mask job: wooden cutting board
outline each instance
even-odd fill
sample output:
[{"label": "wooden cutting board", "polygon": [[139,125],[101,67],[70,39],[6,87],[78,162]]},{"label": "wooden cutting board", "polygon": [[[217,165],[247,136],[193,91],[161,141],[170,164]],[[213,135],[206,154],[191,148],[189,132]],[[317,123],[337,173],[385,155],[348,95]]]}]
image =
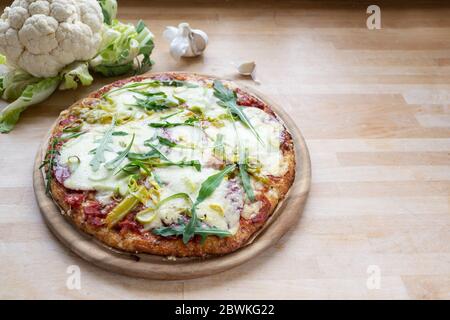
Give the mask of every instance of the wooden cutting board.
[{"label": "wooden cutting board", "polygon": [[303,210],[310,187],[311,175],[310,160],[308,150],[302,135],[292,120],[277,103],[271,101],[259,92],[239,84],[242,87],[269,103],[277,114],[284,122],[293,137],[296,157],[296,175],[294,183],[286,197],[279,205],[263,229],[244,247],[228,255],[208,258],[179,258],[175,259],[147,254],[131,254],[108,247],[93,237],[78,230],[61,212],[59,208],[45,192],[45,180],[40,166],[45,153],[50,131],[40,147],[35,159],[33,182],[35,195],[42,215],[50,230],[65,246],[84,259],[106,270],[130,276],[143,278],[171,280],[196,278],[221,272],[239,265],[256,256],[278,241],[299,218]]}]

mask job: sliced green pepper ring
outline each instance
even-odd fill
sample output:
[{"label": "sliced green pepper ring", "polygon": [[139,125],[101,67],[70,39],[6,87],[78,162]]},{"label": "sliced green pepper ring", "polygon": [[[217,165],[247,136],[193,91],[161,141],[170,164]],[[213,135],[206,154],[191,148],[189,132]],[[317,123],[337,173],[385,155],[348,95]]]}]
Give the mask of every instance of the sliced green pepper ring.
[{"label": "sliced green pepper ring", "polygon": [[[146,224],[152,222],[157,216],[157,210],[165,204],[172,200],[177,199],[184,199],[188,201],[191,207],[193,203],[192,200],[188,194],[184,193],[178,193],[170,196],[162,200],[153,208],[147,208],[137,213],[136,218],[137,221],[143,224]],[[153,214],[149,214],[152,213],[153,211]]]},{"label": "sliced green pepper ring", "polygon": [[143,224],[146,224],[151,222],[157,217],[157,213],[154,208],[147,208],[137,213],[136,218],[137,221]]}]

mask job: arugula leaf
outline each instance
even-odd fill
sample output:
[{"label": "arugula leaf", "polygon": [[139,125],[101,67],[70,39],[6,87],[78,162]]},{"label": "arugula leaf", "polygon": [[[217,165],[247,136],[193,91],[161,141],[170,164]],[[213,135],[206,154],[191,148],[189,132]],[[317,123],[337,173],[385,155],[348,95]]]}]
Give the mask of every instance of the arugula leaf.
[{"label": "arugula leaf", "polygon": [[[222,230],[215,227],[209,227],[196,225],[194,232],[194,235],[200,235],[202,239],[202,244],[206,240],[207,236],[213,235],[217,236],[221,238],[231,236],[231,233],[225,230]],[[182,220],[178,224],[166,227],[160,227],[153,230],[154,234],[165,237],[176,236],[180,236],[185,233],[186,225]]]},{"label": "arugula leaf", "polygon": [[228,166],[221,171],[209,177],[203,182],[201,186],[196,200],[191,210],[191,218],[185,228],[183,235],[183,241],[185,244],[194,236],[197,223],[196,207],[207,198],[217,189],[224,178],[236,168],[235,164]]},{"label": "arugula leaf", "polygon": [[148,140],[144,142],[144,145],[149,147],[153,149],[153,150],[159,157],[160,158],[166,161],[171,162],[171,160],[167,158],[167,156],[158,149],[155,145],[151,144],[149,140]]},{"label": "arugula leaf", "polygon": [[152,173],[148,167],[143,161],[139,160],[132,160],[116,172],[115,175],[122,173],[124,173],[131,176],[135,176],[137,177],[141,176],[141,170],[142,170],[149,176],[153,175],[152,174]]},{"label": "arugula leaf", "polygon": [[198,85],[193,83],[188,82],[179,80],[164,80],[160,81],[160,83],[162,86],[166,86],[179,87],[185,86],[189,88],[194,88],[198,87]]},{"label": "arugula leaf", "polygon": [[255,197],[248,172],[248,165],[245,163],[240,163],[238,164],[239,168],[240,178],[241,178],[244,189],[245,192],[250,201],[254,202],[255,198]]},{"label": "arugula leaf", "polygon": [[198,171],[201,171],[201,165],[198,160],[194,160],[174,162],[171,160],[161,151],[155,145],[151,144],[149,140],[143,142],[145,146],[152,148],[152,152],[145,154],[149,157],[145,158],[140,158],[142,159],[155,158],[164,160],[166,162],[154,161],[146,161],[145,163],[150,166],[157,167],[177,166],[181,167],[192,166]]},{"label": "arugula leaf", "polygon": [[111,160],[105,164],[105,168],[106,168],[109,170],[116,169],[114,168],[118,167],[127,156],[130,151],[135,138],[135,134],[133,134],[132,138],[128,146],[124,150],[119,153],[117,157]]},{"label": "arugula leaf", "polygon": [[160,119],[163,120],[167,119],[176,115],[184,112],[184,110],[180,110],[176,112],[165,116],[161,116]]},{"label": "arugula leaf", "polygon": [[145,153],[133,153],[131,152],[127,155],[128,159],[133,160],[144,160],[154,158],[159,158],[159,154],[153,150],[150,151]]},{"label": "arugula leaf", "polygon": [[151,144],[149,140],[148,140],[143,144],[153,149],[146,153],[128,153],[127,158],[133,161],[126,165],[120,170],[129,173],[135,173],[136,169],[141,168],[145,166],[149,172],[149,167],[166,167],[171,166],[186,167],[190,166],[194,167],[197,171],[201,171],[201,163],[197,160],[186,160],[175,162],[171,160],[161,151],[155,145]]},{"label": "arugula leaf", "polygon": [[143,82],[136,82],[127,84],[121,87],[116,88],[104,93],[102,96],[103,98],[108,96],[114,93],[116,93],[120,91],[127,90],[140,87],[157,87],[160,85],[154,81],[149,81],[151,82],[145,81],[141,81]]},{"label": "arugula leaf", "polygon": [[128,135],[128,133],[123,131],[116,131],[111,134],[114,136],[124,136]]},{"label": "arugula leaf", "polygon": [[197,160],[188,160],[190,161],[186,161],[172,162],[173,161],[167,162],[145,162],[148,164],[154,167],[166,167],[171,166],[186,167],[190,166],[194,167],[197,171],[201,171],[201,163]]},{"label": "arugula leaf", "polygon": [[156,96],[161,96],[161,98],[167,98],[167,94],[161,91],[154,92],[150,92],[142,90],[133,89],[128,91],[142,95],[146,97],[154,97],[159,98]]},{"label": "arugula leaf", "polygon": [[204,201],[207,198],[212,195],[212,194],[217,188],[220,184],[224,178],[226,176],[233,171],[236,167],[236,166],[237,165],[233,164],[224,168],[224,169],[217,173],[208,177],[202,184],[197,197],[196,202],[197,205]]},{"label": "arugula leaf", "polygon": [[157,138],[160,144],[170,147],[174,147],[178,144],[168,139],[161,136],[157,136]]},{"label": "arugula leaf", "polygon": [[68,135],[63,135],[59,138],[61,142],[62,141],[65,141],[76,138],[86,133],[87,132],[73,132],[75,133],[66,134]]},{"label": "arugula leaf", "polygon": [[103,137],[100,141],[99,146],[92,151],[93,155],[94,155],[90,162],[90,166],[92,167],[94,171],[97,171],[100,167],[101,163],[105,162],[104,152],[108,150],[109,146],[109,145],[112,141],[112,135],[114,131],[115,125],[115,119],[113,119],[111,124],[110,126],[106,131]]},{"label": "arugula leaf", "polygon": [[197,121],[198,123],[199,119],[196,117],[191,117],[189,118],[183,122],[173,123],[167,121],[160,123],[149,123],[149,126],[155,128],[170,128],[178,126],[194,126]]},{"label": "arugula leaf", "polygon": [[161,111],[169,108],[170,107],[163,102],[165,101],[153,99],[148,98],[146,99],[142,99],[135,97],[136,101],[136,103],[132,105],[149,111]]},{"label": "arugula leaf", "polygon": [[147,110],[155,111],[159,111],[167,109],[174,107],[179,104],[173,100],[169,99],[164,92],[157,92],[153,93],[133,90],[133,92],[146,96],[145,100],[135,96],[136,103],[133,105]]},{"label": "arugula leaf", "polygon": [[105,93],[104,93],[102,97],[105,97],[111,94],[116,92],[135,88],[142,87],[150,87],[154,88],[162,86],[171,86],[178,87],[185,86],[189,88],[199,87],[198,86],[198,85],[191,83],[183,81],[177,80],[167,80],[163,81],[157,80],[149,80],[151,81],[146,81],[130,83],[118,88],[113,89]]},{"label": "arugula leaf", "polygon": [[255,198],[255,197],[248,172],[249,169],[248,164],[248,151],[246,148],[245,152],[241,146],[239,146],[239,158],[238,165],[240,177],[246,194],[250,201],[254,202]]},{"label": "arugula leaf", "polygon": [[185,229],[185,225],[181,224],[179,225],[174,225],[166,227],[160,227],[155,229],[154,228],[152,232],[157,235],[165,237],[176,236],[184,235],[183,234]]},{"label": "arugula leaf", "polygon": [[199,223],[196,212],[196,207],[207,198],[212,195],[214,191],[218,188],[224,178],[236,168],[235,164],[228,166],[221,171],[209,177],[202,183],[196,201],[192,204],[191,213],[191,217],[187,225],[181,218],[178,224],[166,227],[161,227],[153,230],[153,233],[164,237],[175,236],[183,236],[183,241],[186,245],[194,235],[201,235],[203,243],[208,235],[215,235],[221,237],[231,236],[230,232],[213,227],[207,227]]},{"label": "arugula leaf", "polygon": [[225,87],[220,80],[214,80],[214,96],[221,100],[217,103],[223,107],[228,108],[232,115],[238,116],[242,123],[248,127],[262,145],[264,145],[264,143],[260,137],[256,130],[248,118],[242,110],[237,104],[237,97],[235,92]]}]

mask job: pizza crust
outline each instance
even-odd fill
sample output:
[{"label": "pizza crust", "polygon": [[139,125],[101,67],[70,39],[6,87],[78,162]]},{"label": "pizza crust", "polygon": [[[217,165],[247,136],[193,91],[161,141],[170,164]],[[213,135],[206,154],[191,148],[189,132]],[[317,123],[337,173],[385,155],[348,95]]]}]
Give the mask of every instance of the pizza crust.
[{"label": "pizza crust", "polygon": [[[285,197],[295,178],[295,156],[292,136],[285,127],[283,133],[282,149],[284,160],[287,164],[287,172],[282,176],[272,178],[270,183],[258,197],[263,204],[254,218],[248,220],[241,217],[239,230],[232,236],[224,238],[213,236],[208,236],[205,242],[201,243],[200,238],[196,236],[185,245],[181,238],[167,238],[155,235],[150,232],[139,233],[131,230],[122,230],[110,229],[105,226],[95,226],[87,222],[82,207],[74,208],[66,201],[66,195],[71,192],[55,179],[50,180],[51,195],[54,201],[63,209],[65,214],[74,224],[79,229],[93,236],[105,244],[113,248],[134,253],[145,253],[165,256],[188,257],[203,257],[211,255],[223,255],[234,251],[246,245],[249,240],[262,228],[274,211],[278,203]],[[129,82],[141,81],[145,79],[158,79],[162,80],[169,79],[184,80],[200,82],[208,82],[215,78],[192,74],[170,73],[160,73],[147,76],[139,76],[117,81],[92,93],[86,98],[79,101],[61,113],[51,135],[52,137],[61,133],[65,122],[71,115],[71,110],[92,98],[97,98],[114,87],[119,87]],[[261,109],[281,121],[265,102],[242,89],[237,89],[241,92],[260,102]],[[225,82],[232,87],[237,88],[233,82]],[[92,197],[93,193],[86,192],[86,197]]]}]

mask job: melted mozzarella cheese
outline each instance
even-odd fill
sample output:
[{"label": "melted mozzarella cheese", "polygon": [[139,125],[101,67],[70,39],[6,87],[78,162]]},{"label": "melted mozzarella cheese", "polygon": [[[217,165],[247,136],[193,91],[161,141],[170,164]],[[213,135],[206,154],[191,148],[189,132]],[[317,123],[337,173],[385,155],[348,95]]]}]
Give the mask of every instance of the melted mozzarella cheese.
[{"label": "melted mozzarella cheese", "polygon": [[[90,163],[94,156],[92,151],[98,146],[98,140],[102,138],[108,126],[91,126],[91,130],[75,139],[69,141],[62,146],[59,164],[70,168],[71,174],[64,182],[65,187],[76,190],[87,190],[110,191],[117,192],[124,196],[127,192],[128,177],[117,174],[117,168],[108,170],[103,163],[98,170],[94,171]],[[117,157],[118,153],[126,148],[131,141],[133,133],[135,135],[134,142],[131,148],[131,152],[141,153],[149,150],[148,147],[144,146],[144,142],[155,134],[155,130],[142,121],[133,121],[117,128],[117,131],[122,131],[128,133],[126,136],[113,136],[109,148],[105,153],[105,163],[112,160]],[[79,160],[76,166],[70,164],[75,157]],[[125,158],[121,165],[125,164],[129,161]]]},{"label": "melted mozzarella cheese", "polygon": [[[168,98],[184,101],[182,106],[155,112],[148,112],[134,105],[137,94],[126,90],[119,90],[109,96],[114,101],[116,117],[134,119],[116,127],[115,131],[127,132],[127,135],[114,135],[108,149],[105,153],[105,161],[96,172],[89,163],[94,156],[92,152],[110,125],[94,124],[85,125],[86,133],[65,143],[62,147],[59,160],[59,164],[70,168],[71,176],[64,181],[65,187],[76,190],[98,190],[97,199],[102,203],[107,203],[115,192],[125,196],[128,192],[128,176],[116,172],[130,161],[125,158],[120,165],[112,170],[105,167],[105,163],[115,158],[130,142],[134,133],[135,137],[130,152],[143,153],[151,151],[150,147],[145,145],[145,141],[161,137],[176,143],[175,147],[160,145],[158,147],[170,161],[198,160],[202,166],[201,172],[192,167],[182,167],[174,166],[154,168],[153,172],[161,184],[159,192],[161,200],[177,193],[186,193],[195,201],[202,183],[210,176],[219,171],[210,165],[222,160],[215,159],[213,151],[218,134],[223,135],[223,145],[226,159],[234,161],[240,150],[245,150],[246,156],[260,164],[260,175],[282,176],[287,170],[280,148],[280,138],[283,128],[282,124],[272,116],[257,108],[247,107],[242,109],[258,133],[263,143],[259,142],[251,130],[240,121],[229,121],[229,111],[218,104],[212,88],[200,87],[164,87],[148,88],[149,92],[164,92]],[[240,215],[249,220],[261,207],[260,201],[252,204],[245,201],[245,195],[239,178],[224,179],[217,189],[197,207],[198,219],[209,225],[235,234],[239,228]],[[157,210],[155,219],[145,225],[145,229],[176,223],[189,207],[189,203],[185,199],[179,198],[166,203]],[[163,122],[181,123],[194,114],[189,109],[203,113],[203,120],[192,126],[185,125],[168,128],[152,128],[148,123]],[[74,157],[79,160],[76,165],[72,164]],[[253,186],[260,185],[252,177]],[[219,125],[212,123],[211,119],[218,120]]]}]

